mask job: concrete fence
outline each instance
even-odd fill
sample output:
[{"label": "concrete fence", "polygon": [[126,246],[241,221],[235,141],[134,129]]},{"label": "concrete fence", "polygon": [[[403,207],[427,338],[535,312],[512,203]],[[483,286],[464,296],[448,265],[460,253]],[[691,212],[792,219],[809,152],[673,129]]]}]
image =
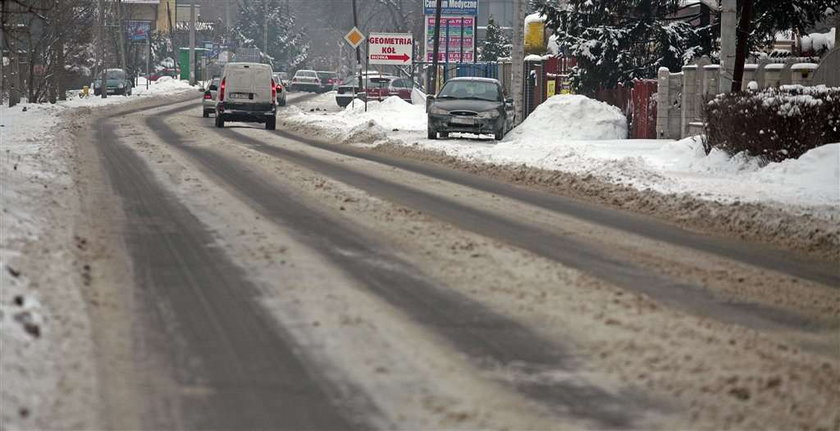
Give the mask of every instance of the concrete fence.
[{"label": "concrete fence", "polygon": [[[694,64],[684,66],[680,73],[672,73],[666,68],[659,69],[658,78],[656,136],[661,139],[678,139],[703,133],[704,125],[702,116],[703,104],[719,93],[720,79],[720,65],[710,63],[708,59],[702,58]],[[811,85],[825,84],[823,79],[817,80],[821,66],[801,58],[790,58],[782,62],[763,61],[757,64],[745,64],[742,90],[746,90],[750,82],[755,81],[759,88],[777,87],[790,84]]]}]

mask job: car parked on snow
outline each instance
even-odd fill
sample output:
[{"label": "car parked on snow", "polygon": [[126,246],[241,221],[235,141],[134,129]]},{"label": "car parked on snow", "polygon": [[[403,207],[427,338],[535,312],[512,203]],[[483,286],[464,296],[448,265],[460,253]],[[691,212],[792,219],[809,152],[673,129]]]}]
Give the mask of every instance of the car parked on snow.
[{"label": "car parked on snow", "polygon": [[299,91],[320,92],[322,87],[320,79],[317,72],[313,70],[298,70],[292,78],[291,87],[291,91]]},{"label": "car parked on snow", "polygon": [[[358,93],[360,93],[359,84],[360,77],[358,74],[354,76],[348,76],[337,86],[336,103],[341,107],[345,107],[350,104],[353,99],[357,97]],[[367,73],[362,73],[362,79],[367,79],[367,78],[383,76],[378,72],[369,72]]]},{"label": "car parked on snow", "polygon": [[392,96],[397,96],[411,104],[411,96],[413,88],[413,83],[411,79],[405,78],[401,78],[394,76],[372,76],[368,78],[365,92],[369,101],[374,100],[381,101]]},{"label": "car parked on snow", "polygon": [[208,87],[204,91],[202,101],[203,118],[207,118],[211,113],[215,114],[218,95],[218,91],[221,80],[221,77],[214,77],[209,83]]},{"label": "car parked on snow", "polygon": [[498,80],[489,78],[463,77],[448,80],[436,96],[427,96],[428,134],[428,139],[437,139],[439,133],[441,137],[448,137],[449,133],[456,132],[476,134],[493,134],[496,140],[501,140],[513,126],[515,118],[513,99],[507,98],[502,85]]},{"label": "car parked on snow", "polygon": [[[105,72],[105,77],[106,81],[105,88],[106,94],[118,94],[126,96],[130,96],[132,93],[133,83],[126,73],[123,69],[114,68],[116,69],[107,69]],[[94,82],[94,95],[101,95],[102,89],[102,82],[101,78],[97,78]]]},{"label": "car parked on snow", "polygon": [[265,64],[237,62],[226,64],[219,86],[215,123],[216,127],[224,127],[226,121],[233,121],[265,123],[266,130],[274,130],[276,125],[277,86],[273,79],[271,66]]},{"label": "car parked on snow", "polygon": [[337,88],[341,81],[337,73],[328,71],[317,71],[318,77],[321,83],[321,92],[325,92],[334,90]]}]

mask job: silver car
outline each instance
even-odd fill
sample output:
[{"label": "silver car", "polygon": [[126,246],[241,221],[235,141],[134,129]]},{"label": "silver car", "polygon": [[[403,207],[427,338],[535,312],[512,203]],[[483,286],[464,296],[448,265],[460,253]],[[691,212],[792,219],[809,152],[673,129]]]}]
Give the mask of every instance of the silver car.
[{"label": "silver car", "polygon": [[300,91],[321,92],[321,81],[316,71],[312,70],[298,70],[292,79],[291,86],[291,91]]},{"label": "silver car", "polygon": [[209,114],[213,113],[215,114],[217,100],[218,94],[218,89],[221,79],[222,78],[216,77],[211,80],[210,83],[204,93],[202,101],[203,117],[205,118],[209,117]]}]

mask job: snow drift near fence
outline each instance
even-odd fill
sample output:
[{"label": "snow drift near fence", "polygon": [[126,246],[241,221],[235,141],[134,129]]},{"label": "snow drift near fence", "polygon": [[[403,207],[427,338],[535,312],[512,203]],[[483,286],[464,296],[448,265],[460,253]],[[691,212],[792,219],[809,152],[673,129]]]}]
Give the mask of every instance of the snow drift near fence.
[{"label": "snow drift near fence", "polygon": [[513,140],[521,138],[534,139],[545,141],[623,139],[627,137],[628,126],[626,118],[619,109],[609,104],[578,95],[561,95],[553,96],[540,105],[516,128],[509,134],[506,140]]}]

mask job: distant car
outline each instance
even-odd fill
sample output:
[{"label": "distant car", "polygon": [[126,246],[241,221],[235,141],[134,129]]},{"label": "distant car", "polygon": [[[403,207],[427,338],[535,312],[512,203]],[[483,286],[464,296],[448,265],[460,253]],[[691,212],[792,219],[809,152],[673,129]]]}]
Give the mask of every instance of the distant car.
[{"label": "distant car", "polygon": [[[350,104],[357,94],[361,92],[358,84],[360,79],[359,75],[346,77],[337,87],[336,102],[340,107],[345,107]],[[378,71],[374,73],[362,74],[363,79],[382,76]]]},{"label": "distant car", "polygon": [[162,77],[167,76],[173,78],[177,77],[178,73],[176,69],[172,68],[165,68],[152,72],[149,78],[149,81],[156,81]]},{"label": "distant car", "polygon": [[335,90],[337,88],[341,81],[337,73],[333,72],[325,71],[317,71],[317,73],[321,86],[320,92],[323,92]]},{"label": "distant car", "polygon": [[[105,71],[106,79],[105,90],[107,94],[118,94],[126,96],[130,96],[132,93],[133,83],[126,73],[123,69],[108,69]],[[101,78],[99,78],[94,81],[94,94],[98,96],[102,94],[102,85]]]},{"label": "distant car", "polygon": [[203,117],[207,118],[211,113],[215,114],[218,92],[219,86],[221,81],[221,77],[214,77],[211,81],[204,93],[202,101]]},{"label": "distant car", "polygon": [[312,70],[298,70],[292,79],[291,86],[291,91],[302,91],[319,92],[321,89],[321,82],[316,71]]},{"label": "distant car", "polygon": [[413,87],[413,83],[411,79],[392,76],[372,76],[368,78],[365,90],[368,100],[376,100],[381,101],[392,96],[398,96],[411,104],[411,95]]},{"label": "distant car", "polygon": [[287,102],[287,94],[288,90],[287,88],[288,84],[286,79],[287,75],[281,72],[272,74],[274,81],[277,86],[277,104],[280,106],[286,106]]},{"label": "distant car", "polygon": [[254,122],[265,123],[266,130],[274,130],[276,125],[277,86],[274,80],[271,66],[257,63],[235,62],[226,64],[219,84],[218,101],[215,106],[216,112],[215,125],[220,128],[224,127],[226,121]]},{"label": "distant car", "polygon": [[449,133],[456,132],[478,134],[493,134],[496,140],[501,140],[513,126],[515,117],[513,99],[506,98],[504,88],[497,79],[486,78],[465,77],[449,79],[436,96],[427,96],[428,131],[428,139],[437,139],[439,133],[441,137],[448,137]]}]

